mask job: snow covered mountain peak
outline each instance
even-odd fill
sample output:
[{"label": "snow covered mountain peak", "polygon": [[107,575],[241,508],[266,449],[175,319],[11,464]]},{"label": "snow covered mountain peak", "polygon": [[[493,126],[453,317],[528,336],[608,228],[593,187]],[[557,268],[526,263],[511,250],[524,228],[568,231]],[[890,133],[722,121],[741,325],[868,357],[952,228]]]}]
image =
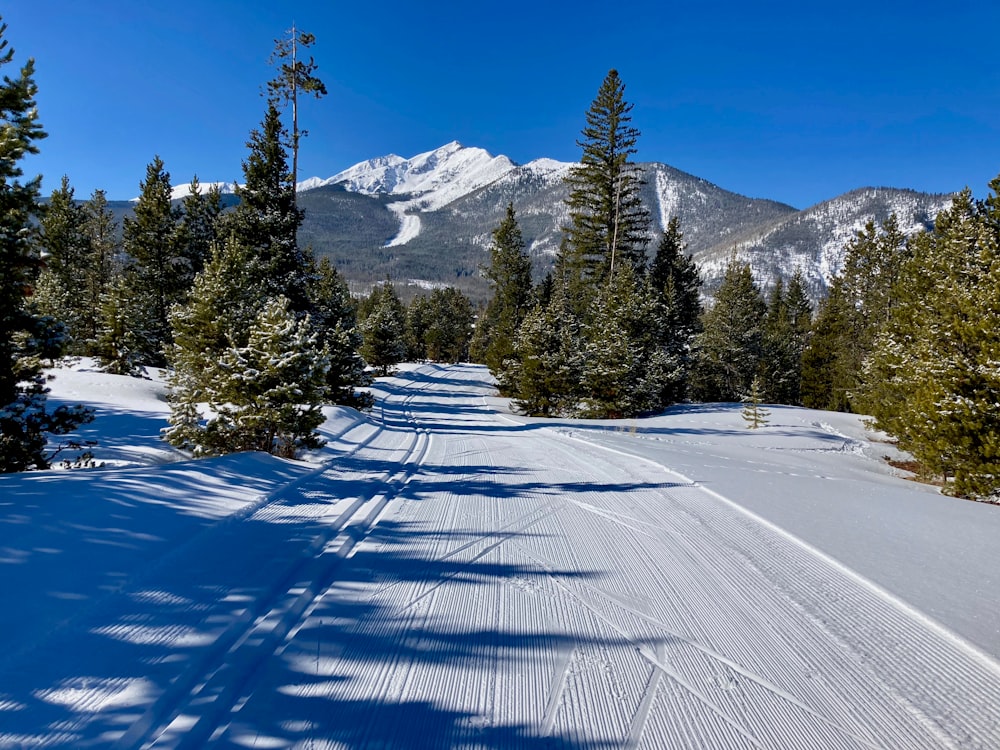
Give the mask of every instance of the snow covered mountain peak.
[{"label": "snow covered mountain peak", "polygon": [[438,148],[406,159],[393,154],[361,162],[311,187],[339,184],[349,191],[370,195],[382,194],[411,196],[419,200],[421,209],[433,210],[494,181],[517,166],[506,156],[495,157],[483,149],[464,147],[456,140]]}]

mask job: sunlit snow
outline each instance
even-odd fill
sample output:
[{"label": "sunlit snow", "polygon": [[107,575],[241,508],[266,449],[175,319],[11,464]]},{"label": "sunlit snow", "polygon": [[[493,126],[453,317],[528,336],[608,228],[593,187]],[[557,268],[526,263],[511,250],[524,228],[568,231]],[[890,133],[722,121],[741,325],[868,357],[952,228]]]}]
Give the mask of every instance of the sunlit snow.
[{"label": "sunlit snow", "polygon": [[140,380],[102,374],[84,361],[55,371],[52,400],[92,403],[99,413],[79,436],[100,441],[93,452],[104,468],[0,475],[0,747],[138,747],[646,748],[995,748],[1000,746],[1000,574],[997,569],[1000,507],[952,499],[897,474],[882,458],[894,449],[855,416],[773,406],[767,427],[748,431],[735,404],[680,405],[654,417],[621,421],[538,420],[514,415],[479,365],[408,365],[375,383],[376,406],[367,416],[342,407],[326,407],[326,447],[297,462],[254,453],[192,461],[158,440],[167,411],[161,374]]}]

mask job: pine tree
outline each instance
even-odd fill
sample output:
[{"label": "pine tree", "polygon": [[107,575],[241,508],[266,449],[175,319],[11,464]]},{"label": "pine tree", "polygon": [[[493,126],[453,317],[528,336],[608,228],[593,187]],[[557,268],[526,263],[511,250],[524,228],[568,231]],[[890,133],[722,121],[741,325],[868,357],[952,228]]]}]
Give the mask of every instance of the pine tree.
[{"label": "pine tree", "polygon": [[85,280],[81,295],[80,337],[85,343],[85,354],[96,355],[98,337],[101,329],[101,309],[115,276],[120,248],[117,223],[108,205],[104,190],[95,190],[90,199],[84,203],[82,208],[84,216],[83,230],[87,238],[90,254],[85,263]]},{"label": "pine tree", "polygon": [[714,304],[703,316],[703,330],[697,339],[697,359],[692,377],[695,398],[702,401],[739,401],[750,388],[754,378],[758,373],[764,350],[764,318],[767,307],[762,295],[755,282],[749,264],[737,261],[734,256],[729,262],[722,282],[715,296]]},{"label": "pine tree", "polygon": [[169,314],[172,306],[184,300],[193,276],[187,261],[179,252],[178,241],[179,212],[171,205],[172,191],[169,174],[164,168],[163,162],[158,155],[147,167],[146,178],[141,184],[140,196],[134,207],[132,217],[126,217],[123,222],[123,248],[133,262],[131,270],[124,277],[128,294],[132,296],[135,309],[143,314],[143,319],[135,321],[136,328],[144,331],[146,337],[141,343],[140,356],[144,365],[163,366],[166,362],[164,351],[171,341]]},{"label": "pine tree", "polygon": [[810,408],[837,411],[851,411],[851,394],[856,386],[860,361],[853,355],[857,315],[844,293],[842,278],[838,277],[833,282],[826,297],[821,301],[807,345],[803,352],[800,386],[800,394],[803,405]]},{"label": "pine tree", "polygon": [[217,360],[208,363],[203,394],[209,416],[202,417],[191,401],[180,402],[172,420],[175,429],[166,433],[169,440],[193,450],[196,455],[210,455],[249,450],[263,451],[293,458],[302,450],[319,447],[322,443],[315,431],[324,419],[321,408],[326,396],[326,374],[329,364],[325,351],[319,346],[308,316],[297,322],[285,297],[269,299],[250,327],[246,345],[228,347]]},{"label": "pine tree", "polygon": [[598,292],[593,315],[585,331],[585,355],[580,384],[580,405],[576,412],[579,416],[591,418],[619,418],[628,417],[660,409],[671,392],[676,389],[682,365],[662,343],[667,339],[663,310],[644,278],[638,278],[628,265],[618,268],[606,285]]},{"label": "pine tree", "polygon": [[746,422],[749,429],[758,429],[767,425],[770,412],[762,406],[763,393],[762,380],[761,375],[756,375],[753,380],[749,391],[742,400],[744,404],[741,415]]},{"label": "pine tree", "polygon": [[786,292],[783,281],[779,278],[772,289],[767,305],[767,311],[764,322],[764,354],[761,364],[762,384],[764,393],[770,402],[795,405],[801,402],[802,356],[808,341],[811,324],[811,307],[804,291],[800,273],[796,271]]},{"label": "pine tree", "polygon": [[311,281],[309,275],[313,264],[310,255],[298,247],[297,234],[303,218],[302,212],[296,208],[294,183],[288,169],[284,145],[285,133],[274,101],[270,101],[260,129],[252,131],[248,146],[251,153],[243,163],[244,185],[236,189],[240,202],[227,217],[223,226],[224,235],[234,234],[239,244],[251,249],[260,257],[268,296],[284,296],[289,299],[293,311],[300,314],[308,311],[310,306],[308,291]]},{"label": "pine tree", "polygon": [[242,347],[247,344],[250,328],[262,309],[267,299],[261,277],[260,261],[251,251],[231,236],[225,243],[216,246],[207,265],[196,278],[187,302],[174,308],[171,314],[173,341],[169,358],[173,372],[171,378],[171,403],[187,401],[197,403],[205,400],[205,394],[215,373],[215,365],[224,352],[233,347]]},{"label": "pine tree", "polygon": [[67,177],[63,176],[60,187],[52,193],[41,219],[41,242],[47,254],[45,267],[38,282],[33,303],[40,313],[51,316],[65,325],[69,339],[67,351],[73,354],[83,354],[86,340],[84,322],[87,311],[84,306],[86,299],[79,291],[86,288],[87,271],[91,253],[89,241],[84,229],[86,219],[83,209],[74,199],[74,192]]},{"label": "pine tree", "polygon": [[390,281],[386,282],[374,288],[368,300],[369,312],[360,325],[363,340],[361,353],[365,360],[383,375],[388,375],[397,364],[402,361],[406,353],[405,332],[405,309]]},{"label": "pine tree", "polygon": [[472,303],[461,291],[453,287],[433,289],[429,298],[424,339],[427,357],[434,361],[457,363],[468,359],[469,348],[474,320]]},{"label": "pine tree", "polygon": [[269,64],[277,66],[277,76],[266,84],[270,98],[274,101],[279,101],[292,106],[292,136],[291,140],[293,156],[292,179],[293,185],[297,184],[299,146],[301,137],[309,133],[298,128],[298,104],[299,94],[309,94],[318,99],[328,94],[325,85],[314,73],[318,67],[311,55],[307,61],[301,58],[302,53],[315,43],[315,35],[297,30],[294,25],[288,32],[288,37],[274,40],[275,47],[269,59]]},{"label": "pine tree", "polygon": [[555,283],[548,305],[538,305],[529,312],[519,329],[511,365],[505,368],[500,386],[513,397],[515,407],[532,416],[560,416],[572,413],[579,402],[580,385],[584,362],[583,340],[580,323],[570,301],[564,284]]},{"label": "pine tree", "polygon": [[482,360],[496,377],[501,380],[506,361],[512,357],[517,330],[533,304],[532,293],[531,264],[512,203],[509,203],[504,220],[493,230],[490,251],[490,267],[484,272],[491,285],[493,294],[483,314],[477,323],[473,345],[473,358]]},{"label": "pine tree", "polygon": [[407,360],[415,362],[428,359],[426,336],[430,323],[430,300],[427,295],[420,294],[413,298],[406,307],[405,324],[405,332],[404,336]]},{"label": "pine tree", "polygon": [[148,311],[134,291],[138,284],[129,281],[128,276],[136,271],[129,267],[114,277],[101,297],[99,323],[97,334],[92,350],[102,370],[109,373],[137,377],[141,376],[148,361],[147,352],[153,333],[146,327],[149,321]]},{"label": "pine tree", "polygon": [[701,331],[702,306],[700,296],[702,281],[692,256],[686,254],[679,219],[672,217],[659,243],[649,271],[650,288],[659,301],[663,334],[662,347],[678,369],[667,390],[661,396],[661,407],[683,400],[688,394],[688,383],[694,360],[694,346],[697,334]]},{"label": "pine tree", "polygon": [[[0,86],[0,259],[0,473],[48,468],[52,456],[46,450],[48,435],[65,435],[93,418],[92,412],[81,406],[48,409],[46,380],[42,372],[42,359],[53,359],[60,354],[65,342],[64,328],[50,318],[35,315],[28,309],[27,300],[33,290],[42,262],[35,240],[34,220],[39,214],[40,176],[22,183],[23,170],[19,163],[24,156],[38,153],[37,141],[46,136],[38,120],[33,60],[29,59],[15,78],[4,76]],[[8,26],[0,21],[0,67],[12,63],[14,52],[4,37]]]},{"label": "pine tree", "polygon": [[566,180],[570,193],[567,203],[570,223],[564,230],[565,235],[558,262],[567,279],[578,310],[583,311],[598,286],[618,265],[628,264],[640,274],[645,270],[650,217],[639,195],[643,182],[639,167],[629,159],[635,154],[639,130],[630,124],[633,105],[624,100],[624,85],[616,70],[612,69],[605,78],[586,116],[586,122],[579,145],[583,151],[581,162],[572,169]]},{"label": "pine tree", "polygon": [[184,259],[183,266],[186,277],[184,284],[188,289],[194,282],[195,276],[201,272],[211,253],[213,247],[220,238],[220,225],[223,208],[220,189],[216,186],[211,187],[207,193],[203,193],[197,175],[192,180],[189,194],[184,197],[181,204],[181,215],[178,231],[178,254]]},{"label": "pine tree", "polygon": [[844,270],[834,279],[829,296],[821,305],[817,316],[816,330],[803,359],[803,398],[806,405],[816,408],[850,411],[854,409],[852,394],[859,388],[862,365],[873,349],[876,338],[889,320],[895,300],[895,290],[902,268],[910,254],[909,246],[893,214],[879,227],[872,220],[846,244]]},{"label": "pine tree", "polygon": [[312,323],[319,335],[318,343],[326,349],[330,364],[327,376],[327,395],[331,403],[346,405],[361,409],[370,408],[373,402],[372,394],[356,390],[370,384],[371,379],[366,370],[366,363],[359,353],[362,337],[358,327],[355,305],[351,297],[346,283],[333,264],[325,256],[319,263],[311,293],[312,301]]}]

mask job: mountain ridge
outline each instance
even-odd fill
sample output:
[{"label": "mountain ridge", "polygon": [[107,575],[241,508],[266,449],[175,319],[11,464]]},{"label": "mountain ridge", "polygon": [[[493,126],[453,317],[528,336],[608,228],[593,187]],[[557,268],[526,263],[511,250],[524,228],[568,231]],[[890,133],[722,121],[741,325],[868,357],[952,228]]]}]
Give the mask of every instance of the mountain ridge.
[{"label": "mountain ridge", "polygon": [[[364,293],[371,285],[387,278],[419,288],[454,285],[481,301],[490,293],[481,268],[488,263],[491,232],[500,223],[509,203],[513,203],[538,279],[551,267],[569,219],[565,204],[569,191],[563,179],[575,164],[542,157],[524,164],[452,141],[436,149],[407,158],[391,154],[364,160],[328,178],[311,177],[298,183],[299,205],[306,211],[300,238],[320,256],[328,256],[339,266],[356,293]],[[708,295],[718,285],[731,256],[749,262],[762,288],[801,270],[814,300],[821,298],[842,264],[846,244],[869,220],[882,221],[895,212],[907,234],[932,226],[937,213],[948,205],[953,195],[922,193],[904,188],[862,187],[802,209],[769,199],[743,196],[659,161],[639,163],[645,179],[641,195],[651,215],[649,254],[672,216],[679,217],[687,248],[701,269]],[[176,186],[175,197],[182,197],[184,186]]]}]

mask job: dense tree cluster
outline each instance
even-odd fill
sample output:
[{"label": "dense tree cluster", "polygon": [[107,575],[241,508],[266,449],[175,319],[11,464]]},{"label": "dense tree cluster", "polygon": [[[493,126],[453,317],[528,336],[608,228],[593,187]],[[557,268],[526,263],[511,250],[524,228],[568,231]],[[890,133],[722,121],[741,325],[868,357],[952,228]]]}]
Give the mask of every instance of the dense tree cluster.
[{"label": "dense tree cluster", "polygon": [[512,206],[494,234],[490,266],[486,273],[495,293],[483,316],[484,330],[477,334],[477,351],[495,374],[502,391],[512,396],[521,409],[531,414],[600,417],[630,416],[659,409],[685,396],[694,336],[698,329],[700,279],[690,256],[685,255],[678,221],[671,221],[650,264],[647,250],[650,240],[650,217],[641,199],[642,176],[633,160],[639,132],[631,123],[632,106],[624,99],[624,85],[614,69],[605,78],[587,114],[581,140],[582,159],[567,177],[569,221],[553,275],[532,292],[529,266]]}]

